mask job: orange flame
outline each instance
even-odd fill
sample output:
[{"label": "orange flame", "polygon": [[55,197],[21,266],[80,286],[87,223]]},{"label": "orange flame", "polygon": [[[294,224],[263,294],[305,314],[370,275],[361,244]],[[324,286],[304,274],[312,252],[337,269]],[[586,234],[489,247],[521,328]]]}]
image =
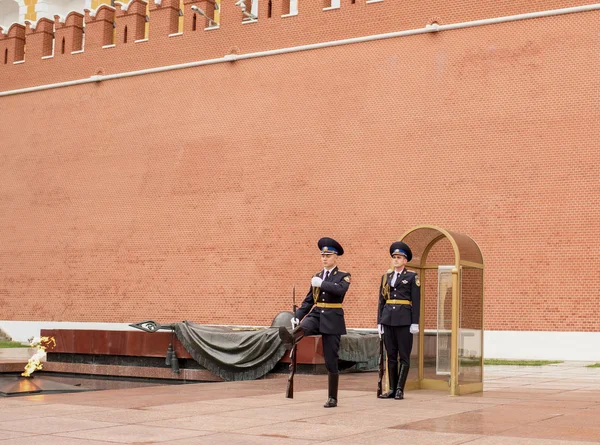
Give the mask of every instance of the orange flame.
[{"label": "orange flame", "polygon": [[56,346],[56,342],[54,337],[42,337],[38,339],[30,339],[30,346],[38,349],[36,353],[30,358],[26,366],[24,371],[21,375],[25,377],[29,377],[34,371],[42,369],[42,364],[41,360],[45,357],[47,348]]}]

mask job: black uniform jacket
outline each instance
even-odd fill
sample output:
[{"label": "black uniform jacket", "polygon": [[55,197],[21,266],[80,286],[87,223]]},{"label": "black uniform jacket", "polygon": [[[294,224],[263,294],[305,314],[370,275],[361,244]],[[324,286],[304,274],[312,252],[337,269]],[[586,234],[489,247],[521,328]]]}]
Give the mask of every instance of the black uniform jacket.
[{"label": "black uniform jacket", "polygon": [[[420,308],[420,282],[418,276],[415,272],[408,271],[404,269],[392,288],[391,281],[395,272],[391,272],[383,275],[380,288],[378,310],[378,324],[382,324],[390,326],[407,326],[413,324],[419,324]],[[412,302],[412,305],[400,304],[386,304],[386,300],[408,300]]]},{"label": "black uniform jacket", "polygon": [[[331,272],[327,280],[323,281],[320,288],[311,287],[301,306],[296,313],[296,317],[301,320],[306,316],[313,317],[319,317],[319,329],[321,334],[331,334],[342,335],[346,334],[346,329],[344,317],[344,312],[342,308],[325,308],[314,306],[316,302],[329,303],[342,303],[350,284],[350,273],[341,271],[336,266]],[[323,269],[313,276],[323,278]]]}]

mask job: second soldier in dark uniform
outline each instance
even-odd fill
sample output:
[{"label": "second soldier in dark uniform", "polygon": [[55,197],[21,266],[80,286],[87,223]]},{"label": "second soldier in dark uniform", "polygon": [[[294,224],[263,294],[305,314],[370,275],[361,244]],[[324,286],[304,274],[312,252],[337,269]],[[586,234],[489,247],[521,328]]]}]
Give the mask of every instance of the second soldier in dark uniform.
[{"label": "second soldier in dark uniform", "polygon": [[310,289],[300,308],[299,307],[292,322],[294,329],[292,334],[284,327],[280,327],[279,334],[285,344],[290,345],[301,340],[304,336],[317,335],[322,335],[323,348],[326,368],[328,372],[328,399],[324,406],[328,408],[337,406],[337,400],[339,377],[338,360],[341,335],[347,334],[342,303],[350,284],[350,273],[339,270],[337,266],[337,258],[345,253],[342,247],[337,241],[330,238],[321,238],[318,242],[318,246],[321,252],[321,260],[324,268],[313,276]]},{"label": "second soldier in dark uniform", "polygon": [[[417,273],[405,270],[405,266],[412,258],[412,253],[408,245],[402,242],[395,242],[390,247],[390,253],[394,267],[393,271],[383,275],[379,293],[378,314],[377,320],[379,333],[383,336],[385,346],[387,353],[390,391],[386,394],[382,394],[379,398],[394,398],[399,400],[404,398],[404,389],[410,366],[410,358],[413,342],[413,334],[419,333],[420,299],[420,282]],[[400,368],[398,368],[398,355],[400,359]]]}]

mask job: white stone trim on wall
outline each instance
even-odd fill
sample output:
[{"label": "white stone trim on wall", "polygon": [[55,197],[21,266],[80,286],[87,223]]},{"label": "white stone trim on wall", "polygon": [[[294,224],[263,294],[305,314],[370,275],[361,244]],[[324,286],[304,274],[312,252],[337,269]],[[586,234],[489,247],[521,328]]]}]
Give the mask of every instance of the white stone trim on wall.
[{"label": "white stone trim on wall", "polygon": [[600,332],[561,332],[539,331],[484,331],[484,356],[488,358],[509,359],[565,360],[588,361],[600,361]]},{"label": "white stone trim on wall", "polygon": [[69,329],[92,330],[108,330],[112,331],[129,330],[137,330],[131,327],[126,323],[107,323],[81,322],[25,321],[6,321],[0,320],[0,328],[10,336],[14,341],[25,342],[32,337],[39,337],[41,329]]},{"label": "white stone trim on wall", "polygon": [[289,16],[298,15],[298,0],[290,0],[290,4],[289,13],[286,15]]},{"label": "white stone trim on wall", "polygon": [[[14,23],[23,23],[25,19],[25,15],[27,14],[27,10],[28,8],[25,4],[24,0],[14,0],[18,5],[19,6],[19,10],[18,17],[16,21],[11,21]],[[4,17],[0,17],[0,20],[4,20]],[[0,23],[0,24],[7,25],[7,23]]]}]

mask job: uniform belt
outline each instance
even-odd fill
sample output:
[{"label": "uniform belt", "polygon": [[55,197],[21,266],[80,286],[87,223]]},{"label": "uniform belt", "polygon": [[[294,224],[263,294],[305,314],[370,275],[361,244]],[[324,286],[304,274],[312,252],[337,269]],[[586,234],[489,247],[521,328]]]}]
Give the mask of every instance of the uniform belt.
[{"label": "uniform belt", "polygon": [[386,300],[386,304],[390,304],[405,305],[411,305],[412,307],[412,302],[409,300],[403,300],[389,299],[391,300]]},{"label": "uniform belt", "polygon": [[340,303],[327,303],[320,302],[316,303],[316,306],[322,308],[342,308],[342,304]]}]

